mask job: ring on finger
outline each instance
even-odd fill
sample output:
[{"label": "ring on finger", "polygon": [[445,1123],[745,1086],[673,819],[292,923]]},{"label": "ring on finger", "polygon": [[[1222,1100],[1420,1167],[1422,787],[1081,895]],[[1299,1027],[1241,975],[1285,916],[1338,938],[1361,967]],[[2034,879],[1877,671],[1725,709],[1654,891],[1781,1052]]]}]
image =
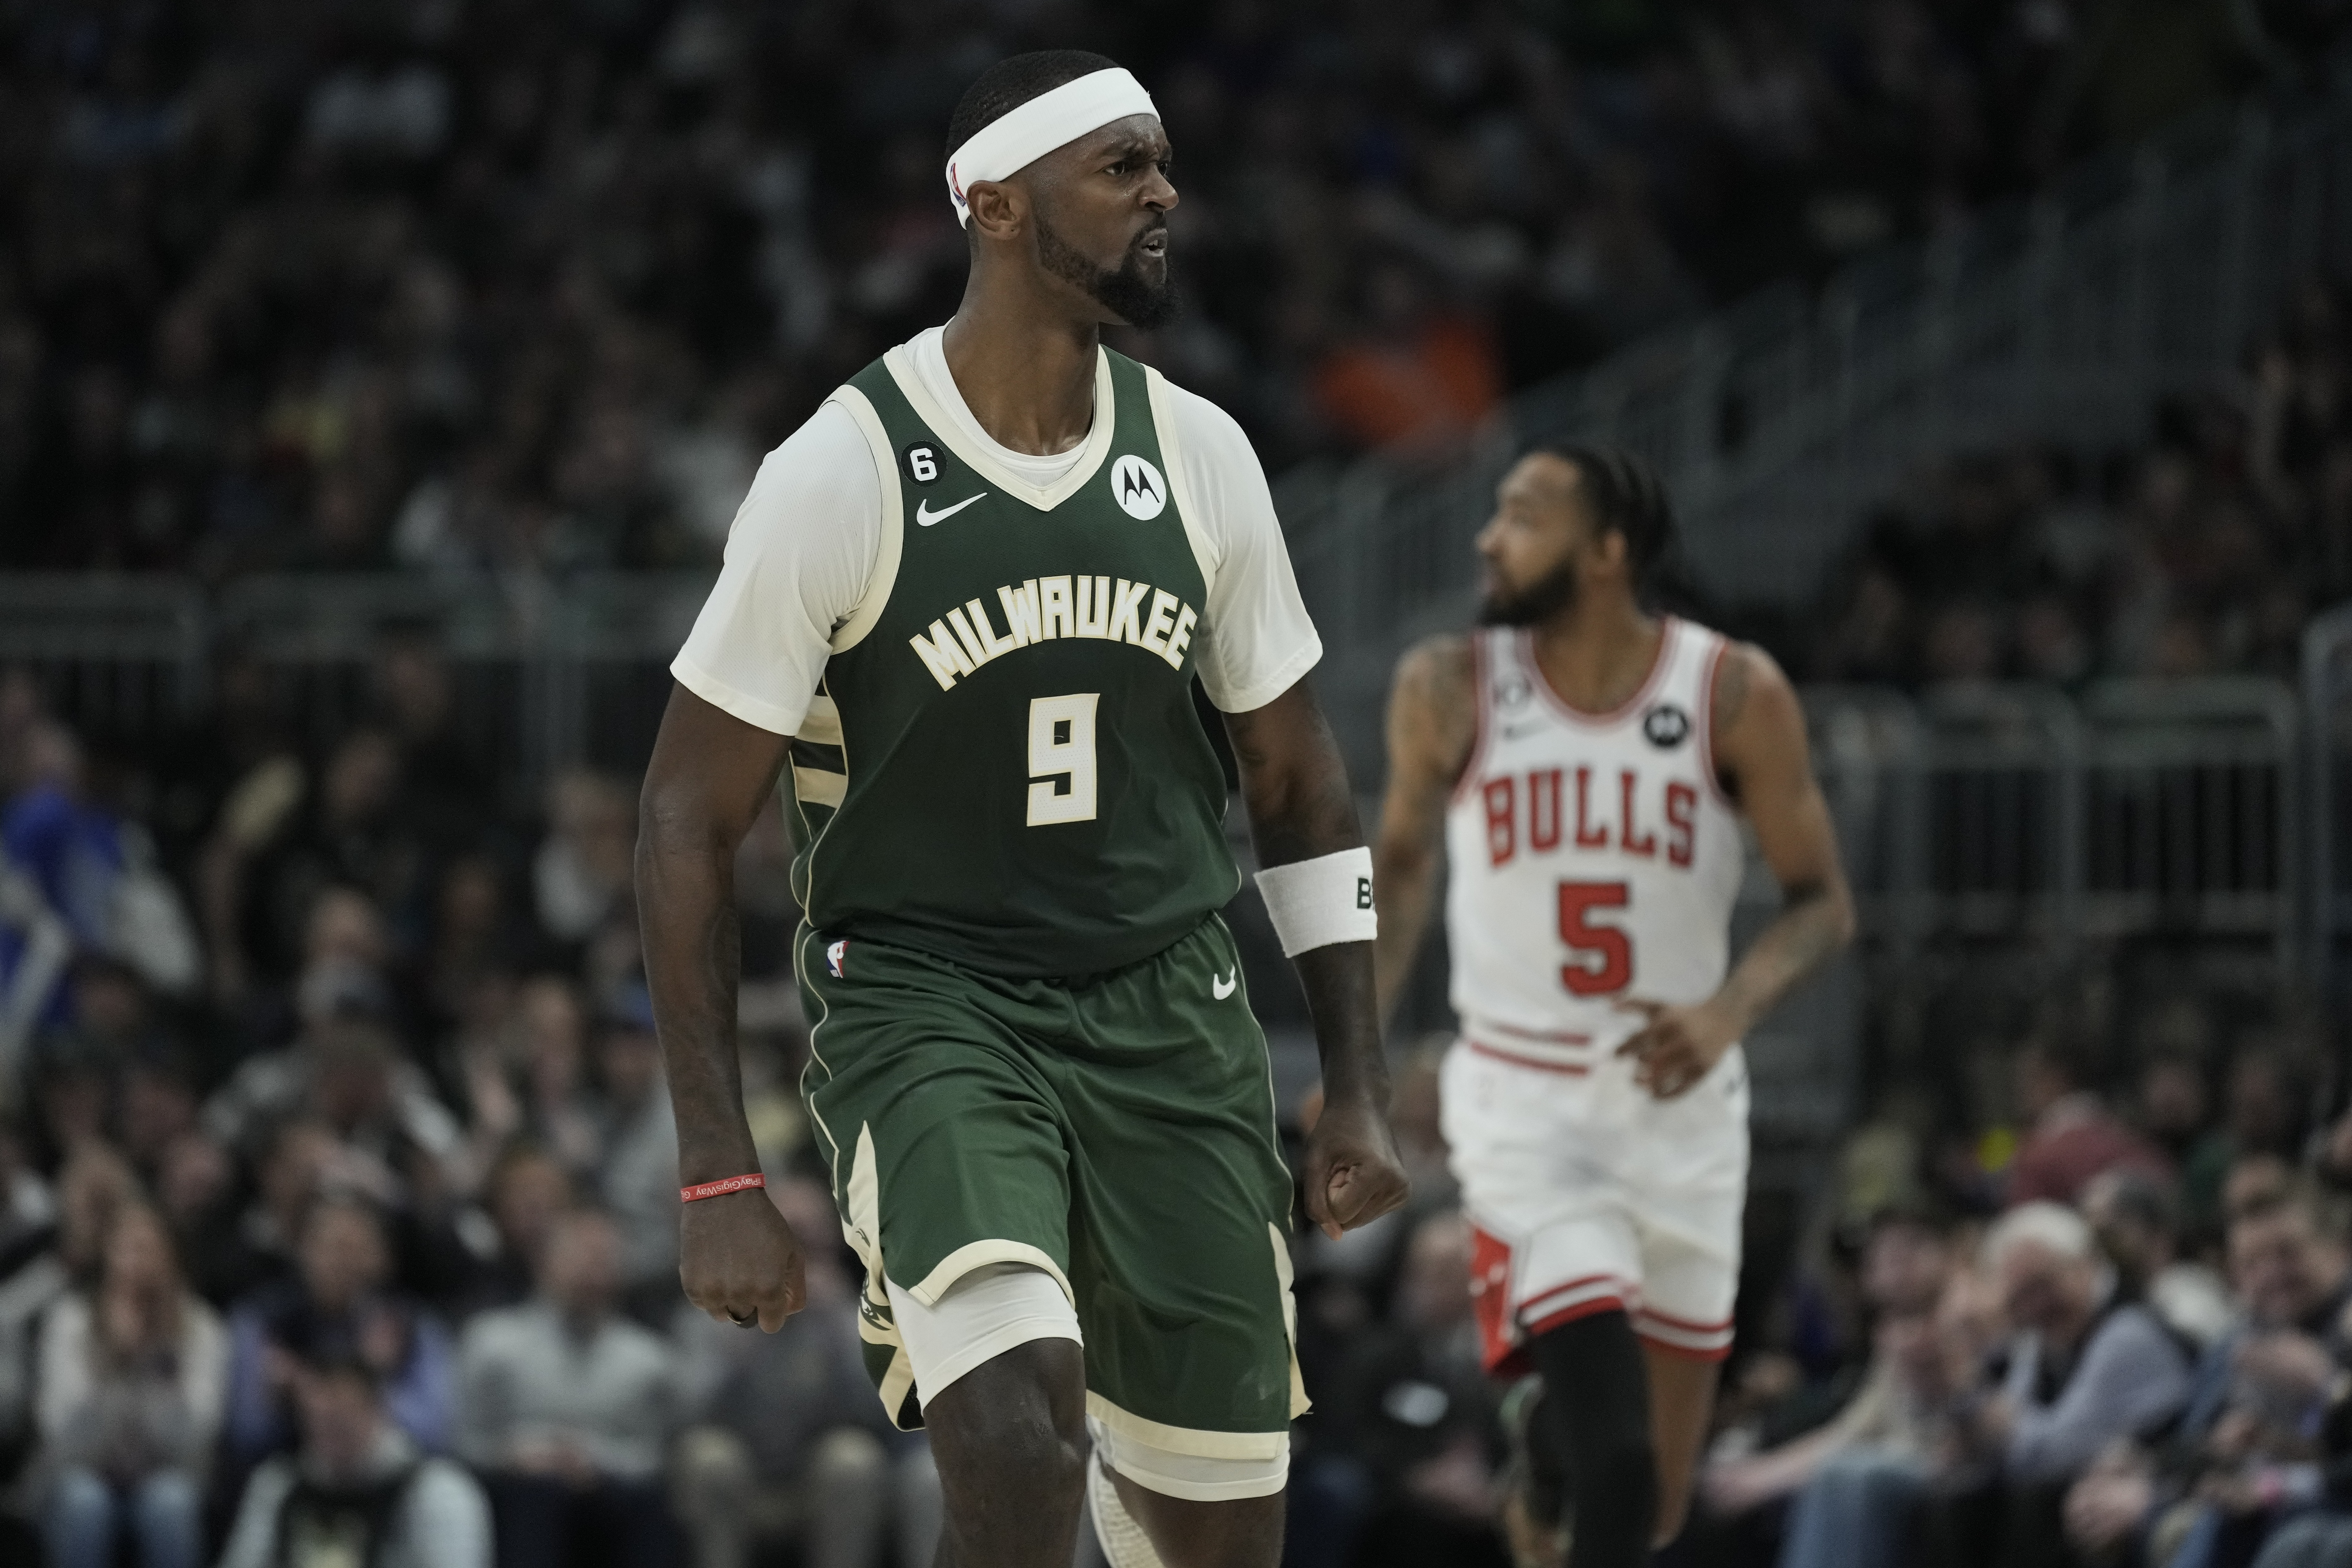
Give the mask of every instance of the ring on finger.
[{"label": "ring on finger", "polygon": [[729,1319],[735,1326],[749,1326],[758,1320],[756,1311],[738,1317],[731,1308],[727,1310]]}]

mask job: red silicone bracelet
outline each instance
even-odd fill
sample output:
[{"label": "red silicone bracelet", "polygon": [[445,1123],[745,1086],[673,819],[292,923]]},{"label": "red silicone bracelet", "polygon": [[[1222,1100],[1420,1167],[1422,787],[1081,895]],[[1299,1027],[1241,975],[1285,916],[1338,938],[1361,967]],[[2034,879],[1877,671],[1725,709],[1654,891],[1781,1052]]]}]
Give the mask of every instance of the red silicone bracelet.
[{"label": "red silicone bracelet", "polygon": [[765,1178],[763,1173],[734,1176],[699,1184],[685,1186],[680,1189],[682,1201],[688,1203],[744,1190],[765,1188]]}]

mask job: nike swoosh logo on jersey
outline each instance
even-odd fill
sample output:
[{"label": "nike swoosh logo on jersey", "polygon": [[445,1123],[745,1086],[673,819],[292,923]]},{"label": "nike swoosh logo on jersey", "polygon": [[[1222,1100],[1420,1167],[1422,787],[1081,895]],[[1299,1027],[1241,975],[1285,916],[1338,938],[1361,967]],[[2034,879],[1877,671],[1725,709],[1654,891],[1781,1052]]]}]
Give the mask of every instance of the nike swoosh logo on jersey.
[{"label": "nike swoosh logo on jersey", "polygon": [[919,502],[917,520],[919,526],[929,527],[953,515],[985,497],[988,492],[981,493],[937,511],[929,510],[927,500]]},{"label": "nike swoosh logo on jersey", "polygon": [[1212,984],[1213,996],[1218,1000],[1223,1000],[1232,995],[1237,985],[1237,970],[1229,970],[1227,975],[1221,978],[1213,976]]},{"label": "nike swoosh logo on jersey", "polygon": [[1504,726],[1501,731],[1503,738],[1509,740],[1516,740],[1536,732],[1541,726],[1537,723],[1522,726]]}]

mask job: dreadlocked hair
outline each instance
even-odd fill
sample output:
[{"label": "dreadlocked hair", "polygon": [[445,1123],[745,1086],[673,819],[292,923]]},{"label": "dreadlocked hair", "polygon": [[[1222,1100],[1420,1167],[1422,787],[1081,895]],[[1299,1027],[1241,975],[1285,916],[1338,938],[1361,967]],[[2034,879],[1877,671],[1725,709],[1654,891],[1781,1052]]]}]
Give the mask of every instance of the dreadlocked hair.
[{"label": "dreadlocked hair", "polygon": [[1654,468],[1638,454],[1614,444],[1544,444],[1532,448],[1566,460],[1577,468],[1600,528],[1618,532],[1625,539],[1630,574],[1635,584],[1647,585],[1672,551],[1676,532],[1672,503],[1664,483]]}]

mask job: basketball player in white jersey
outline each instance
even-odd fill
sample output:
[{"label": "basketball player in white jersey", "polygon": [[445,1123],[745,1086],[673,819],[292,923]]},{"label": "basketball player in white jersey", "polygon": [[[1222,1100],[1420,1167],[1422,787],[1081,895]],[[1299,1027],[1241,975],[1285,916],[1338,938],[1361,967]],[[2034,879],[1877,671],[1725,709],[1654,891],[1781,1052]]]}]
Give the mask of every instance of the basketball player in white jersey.
[{"label": "basketball player in white jersey", "polygon": [[[1475,1233],[1473,1289],[1489,1370],[1543,1374],[1514,1399],[1523,1457],[1507,1521],[1521,1562],[1620,1568],[1679,1534],[1732,1319],[1748,1163],[1748,1086],[1739,1039],[1790,987],[1847,944],[1854,918],[1794,689],[1763,651],[1643,607],[1643,578],[1665,552],[1673,524],[1663,486],[1636,458],[1612,448],[1532,451],[1507,473],[1477,546],[1486,566],[1480,630],[1423,641],[1400,662],[1389,712],[1390,781],[1376,854],[1380,1002],[1391,1009],[1423,936],[1444,856],[1458,1037],[1442,1074],[1444,1127]],[[1745,869],[1744,822],[1783,892],[1783,910],[1734,965],[1727,926]]]}]

